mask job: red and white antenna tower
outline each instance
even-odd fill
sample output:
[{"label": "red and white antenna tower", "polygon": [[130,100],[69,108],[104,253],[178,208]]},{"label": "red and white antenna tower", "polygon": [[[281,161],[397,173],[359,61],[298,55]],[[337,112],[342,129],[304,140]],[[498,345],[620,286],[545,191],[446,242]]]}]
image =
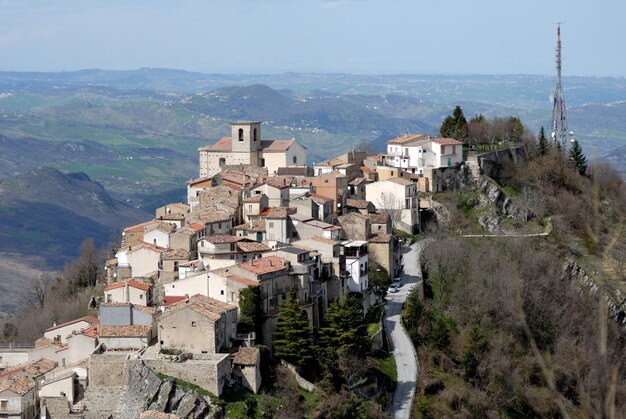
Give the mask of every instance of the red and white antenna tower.
[{"label": "red and white antenna tower", "polygon": [[559,22],[557,28],[556,64],[557,76],[556,86],[553,100],[552,123],[551,138],[554,143],[558,144],[564,149],[569,146],[571,134],[568,130],[568,127],[566,115],[566,109],[562,84],[561,75],[562,62],[561,59],[561,49],[560,26],[561,22]]}]

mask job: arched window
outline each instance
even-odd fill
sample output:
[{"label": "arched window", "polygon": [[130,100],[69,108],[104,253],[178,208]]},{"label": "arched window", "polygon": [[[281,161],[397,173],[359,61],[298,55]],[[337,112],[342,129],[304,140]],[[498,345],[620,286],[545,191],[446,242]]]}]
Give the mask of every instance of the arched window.
[{"label": "arched window", "polygon": [[297,162],[297,158],[294,154],[293,159],[293,164],[295,165]]},{"label": "arched window", "polygon": [[256,141],[257,141],[257,130],[258,129],[254,128],[253,133],[253,140]]},{"label": "arched window", "polygon": [[240,128],[238,131],[238,141],[243,141],[243,129]]}]

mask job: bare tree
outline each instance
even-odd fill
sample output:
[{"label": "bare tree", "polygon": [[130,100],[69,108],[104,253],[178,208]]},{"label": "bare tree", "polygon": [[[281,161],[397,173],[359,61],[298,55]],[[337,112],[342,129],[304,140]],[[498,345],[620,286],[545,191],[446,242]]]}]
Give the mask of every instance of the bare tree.
[{"label": "bare tree", "polygon": [[402,199],[392,192],[382,192],[379,199],[380,208],[376,208],[382,213],[388,215],[391,221],[392,229],[397,229],[402,220],[402,211],[404,207]]},{"label": "bare tree", "polygon": [[36,277],[31,279],[27,287],[23,296],[24,303],[33,308],[38,309],[43,309],[47,294],[49,293],[54,281],[53,277],[49,273],[45,272]]}]

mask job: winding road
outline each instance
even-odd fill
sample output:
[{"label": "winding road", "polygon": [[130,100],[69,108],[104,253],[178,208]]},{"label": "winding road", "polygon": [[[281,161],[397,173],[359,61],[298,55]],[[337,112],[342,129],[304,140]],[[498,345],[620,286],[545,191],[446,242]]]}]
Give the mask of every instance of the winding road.
[{"label": "winding road", "polygon": [[397,384],[390,410],[391,418],[406,419],[410,417],[416,386],[416,382],[419,365],[414,347],[405,329],[401,323],[401,313],[403,304],[410,290],[417,285],[422,286],[421,270],[418,263],[420,253],[423,246],[428,241],[421,241],[402,249],[404,269],[401,276],[403,284],[398,293],[388,294],[385,309],[385,328],[391,339],[390,343],[397,366]]}]

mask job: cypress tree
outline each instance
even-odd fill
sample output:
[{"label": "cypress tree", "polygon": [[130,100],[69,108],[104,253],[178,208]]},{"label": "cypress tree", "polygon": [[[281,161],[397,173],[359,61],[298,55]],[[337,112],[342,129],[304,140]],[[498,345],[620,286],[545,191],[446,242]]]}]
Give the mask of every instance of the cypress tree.
[{"label": "cypress tree", "polygon": [[297,298],[296,290],[291,287],[287,300],[281,305],[280,310],[281,313],[278,319],[276,331],[274,335],[274,354],[299,367],[302,368],[310,364],[313,359],[314,348],[312,342],[312,331],[306,313],[302,311]]},{"label": "cypress tree", "polygon": [[335,350],[345,350],[358,355],[362,355],[366,353],[370,346],[367,329],[362,312],[362,308],[356,299],[350,295],[345,298],[331,303],[327,311],[327,326],[321,329],[322,341]]},{"label": "cypress tree", "polygon": [[585,176],[587,171],[587,161],[582,151],[582,147],[579,144],[577,140],[573,140],[572,145],[569,151],[569,161],[574,165],[581,176]]},{"label": "cypress tree", "polygon": [[545,135],[545,131],[543,126],[542,125],[539,132],[538,141],[538,147],[537,151],[538,155],[546,155],[548,151],[549,145],[547,139]]},{"label": "cypress tree", "polygon": [[457,105],[454,110],[451,116],[447,116],[444,120],[440,128],[440,133],[442,137],[447,138],[454,138],[463,142],[467,137],[468,130],[467,129],[467,122],[462,110],[460,106]]}]

